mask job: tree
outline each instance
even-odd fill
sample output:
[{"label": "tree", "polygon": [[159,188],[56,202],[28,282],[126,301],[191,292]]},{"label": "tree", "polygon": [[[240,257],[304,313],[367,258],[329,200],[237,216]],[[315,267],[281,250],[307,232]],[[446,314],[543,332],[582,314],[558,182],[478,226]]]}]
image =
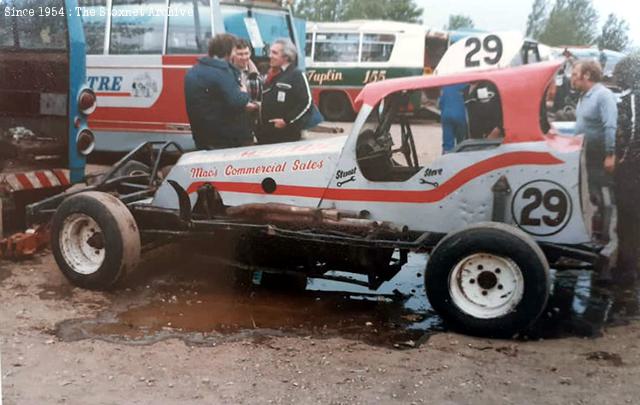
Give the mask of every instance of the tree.
[{"label": "tree", "polygon": [[628,33],[629,31],[629,24],[622,18],[618,19],[612,12],[608,17],[604,25],[603,25],[601,34],[598,39],[598,47],[602,49],[609,49],[621,52],[625,50],[630,44]]},{"label": "tree", "polygon": [[449,20],[448,24],[443,28],[446,30],[457,30],[467,28],[474,28],[474,24],[473,20],[469,17],[464,15],[449,15]]},{"label": "tree", "polygon": [[294,14],[309,21],[320,22],[329,21],[329,22],[342,20],[344,13],[346,0],[298,0],[294,8]]},{"label": "tree", "polygon": [[538,39],[541,34],[544,30],[547,22],[547,7],[548,5],[547,0],[535,0],[532,6],[532,9],[527,19],[526,34],[529,37],[536,39]]},{"label": "tree", "polygon": [[421,17],[423,13],[423,9],[417,6],[413,0],[369,0],[365,1],[357,0],[298,0],[294,8],[294,14],[299,17],[312,21],[322,22],[327,21],[342,21],[356,19],[378,19],[417,23],[421,23]]},{"label": "tree", "polygon": [[365,1],[359,0],[346,0],[345,4],[344,20],[361,19],[379,19],[406,22],[415,23],[422,23],[421,18],[423,14],[423,9],[417,6],[413,0],[369,0]]},{"label": "tree", "polygon": [[566,45],[588,46],[594,44],[597,39],[595,30],[598,20],[598,15],[592,3],[592,0],[557,0],[554,6],[551,10],[544,29],[539,36],[540,41],[553,46]]}]

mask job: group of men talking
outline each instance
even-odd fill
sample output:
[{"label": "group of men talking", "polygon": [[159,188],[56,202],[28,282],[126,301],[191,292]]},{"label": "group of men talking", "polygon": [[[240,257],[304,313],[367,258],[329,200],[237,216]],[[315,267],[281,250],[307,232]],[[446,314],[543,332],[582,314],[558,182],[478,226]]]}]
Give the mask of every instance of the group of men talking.
[{"label": "group of men talking", "polygon": [[310,88],[303,72],[297,68],[298,55],[296,47],[290,39],[284,38],[275,40],[269,50],[269,70],[262,76],[251,60],[251,48],[249,42],[229,34],[219,34],[209,40],[208,56],[202,57],[186,74],[184,83],[186,106],[196,149],[203,150],[230,148],[260,144],[296,141],[300,139],[302,130],[311,118],[312,110],[312,100]]}]

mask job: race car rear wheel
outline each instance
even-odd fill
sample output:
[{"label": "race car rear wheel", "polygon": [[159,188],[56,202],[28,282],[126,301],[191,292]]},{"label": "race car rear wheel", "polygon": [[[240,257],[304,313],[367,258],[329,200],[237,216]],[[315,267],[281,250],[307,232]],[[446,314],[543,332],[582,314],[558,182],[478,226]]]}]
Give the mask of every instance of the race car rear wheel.
[{"label": "race car rear wheel", "polygon": [[448,324],[467,333],[478,335],[509,337],[524,329],[534,322],[545,308],[550,290],[549,264],[539,246],[525,233],[511,226],[497,223],[481,223],[447,235],[436,247],[430,256],[425,274],[425,288],[432,306]]},{"label": "race car rear wheel", "polygon": [[136,222],[124,203],[112,195],[100,192],[83,192],[65,199],[52,218],[52,249],[55,260],[65,277],[75,285],[83,288],[101,290],[108,289],[115,285],[127,271],[136,267],[140,256],[141,242]]}]

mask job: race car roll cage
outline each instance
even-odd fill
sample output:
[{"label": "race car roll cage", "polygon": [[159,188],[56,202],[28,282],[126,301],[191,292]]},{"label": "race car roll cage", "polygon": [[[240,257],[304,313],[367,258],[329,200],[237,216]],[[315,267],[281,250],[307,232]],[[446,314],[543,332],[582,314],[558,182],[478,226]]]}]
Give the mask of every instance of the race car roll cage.
[{"label": "race car roll cage", "polygon": [[[389,223],[367,219],[368,212],[364,210],[358,213],[316,208],[299,207],[282,204],[248,204],[235,207],[225,207],[214,183],[206,183],[197,190],[197,202],[192,208],[189,196],[183,187],[173,180],[167,180],[178,196],[179,208],[173,209],[156,207],[145,203],[153,196],[163,180],[161,165],[166,153],[173,148],[180,155],[184,152],[176,142],[149,141],[140,145],[121,159],[94,184],[79,188],[72,188],[63,193],[27,206],[27,220],[29,224],[44,223],[49,221],[62,201],[73,195],[88,191],[99,191],[115,195],[129,208],[137,224],[143,244],[149,249],[176,239],[206,239],[222,232],[234,232],[243,235],[257,235],[320,244],[338,245],[367,249],[399,249],[401,255],[387,269],[368,273],[369,278],[366,282],[347,277],[323,274],[330,270],[319,264],[316,270],[306,274],[314,277],[352,283],[375,289],[393,277],[407,261],[409,251],[431,251],[445,235],[444,233],[411,231],[406,227],[401,228]],[[545,242],[537,242],[551,263],[556,262],[556,269],[564,269],[555,259],[565,257],[581,261],[580,265],[572,264],[566,268],[592,269],[600,258],[597,247],[587,245],[569,246]],[[122,170],[131,162],[141,162],[141,158],[150,163],[149,172],[143,173],[138,169],[122,175]],[[499,187],[494,187],[494,207],[505,206],[507,195]],[[259,267],[235,262],[232,264],[247,269],[283,273],[295,273],[299,272]],[[505,218],[500,218],[500,209],[494,209],[493,221],[504,222]]]}]

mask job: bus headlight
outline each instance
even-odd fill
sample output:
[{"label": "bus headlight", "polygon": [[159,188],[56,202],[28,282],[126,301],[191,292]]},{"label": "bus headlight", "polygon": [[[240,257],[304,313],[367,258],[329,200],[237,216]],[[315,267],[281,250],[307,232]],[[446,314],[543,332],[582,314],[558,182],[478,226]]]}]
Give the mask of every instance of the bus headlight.
[{"label": "bus headlight", "polygon": [[88,129],[83,129],[78,133],[76,140],[76,146],[77,150],[81,155],[86,156],[92,152],[95,147],[95,137],[92,131]]},{"label": "bus headlight", "polygon": [[80,93],[78,97],[78,108],[83,115],[89,115],[95,111],[97,104],[97,99],[95,94],[92,89],[84,88]]}]

